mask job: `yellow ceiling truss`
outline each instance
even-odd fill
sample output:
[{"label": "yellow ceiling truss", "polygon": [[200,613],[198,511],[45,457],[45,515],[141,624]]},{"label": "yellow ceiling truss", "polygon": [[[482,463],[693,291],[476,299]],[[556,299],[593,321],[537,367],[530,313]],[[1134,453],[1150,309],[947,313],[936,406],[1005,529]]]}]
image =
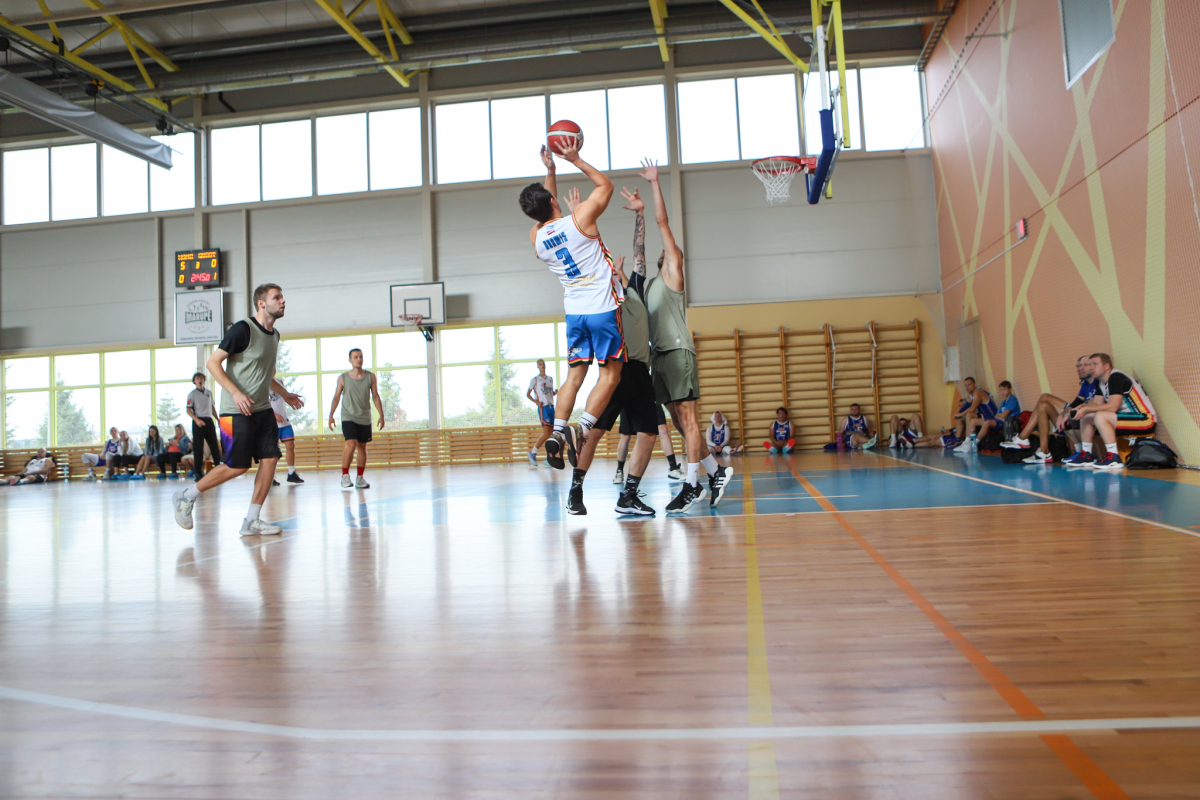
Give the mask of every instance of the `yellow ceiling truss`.
[{"label": "yellow ceiling truss", "polygon": [[410,87],[410,79],[414,72],[406,73],[397,65],[400,59],[393,37],[393,33],[404,44],[412,44],[413,40],[408,31],[398,18],[386,0],[374,0],[388,44],[390,56],[381,51],[361,30],[352,20],[367,4],[367,0],[362,0],[348,15],[344,12],[340,0],[313,0],[394,78],[404,87]]},{"label": "yellow ceiling truss", "polygon": [[[784,41],[766,14],[757,0],[752,0],[753,4],[769,27],[766,27],[743,9],[735,0],[719,0],[726,7],[786,58],[797,69],[804,73],[808,73],[808,64],[797,56]],[[822,0],[813,0],[814,4],[818,3]]]},{"label": "yellow ceiling truss", "polygon": [[666,63],[670,61],[670,54],[665,35],[665,20],[668,15],[666,0],[649,0],[658,45],[663,62]]}]

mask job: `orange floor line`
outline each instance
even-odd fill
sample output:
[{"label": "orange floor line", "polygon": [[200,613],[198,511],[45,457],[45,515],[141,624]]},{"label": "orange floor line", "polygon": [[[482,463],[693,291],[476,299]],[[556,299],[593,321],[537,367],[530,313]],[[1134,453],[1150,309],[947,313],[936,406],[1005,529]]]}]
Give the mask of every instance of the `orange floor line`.
[{"label": "orange floor line", "polygon": [[1089,790],[1098,800],[1129,800],[1129,796],[1105,773],[1067,735],[1057,734],[1046,734],[1039,736]]}]

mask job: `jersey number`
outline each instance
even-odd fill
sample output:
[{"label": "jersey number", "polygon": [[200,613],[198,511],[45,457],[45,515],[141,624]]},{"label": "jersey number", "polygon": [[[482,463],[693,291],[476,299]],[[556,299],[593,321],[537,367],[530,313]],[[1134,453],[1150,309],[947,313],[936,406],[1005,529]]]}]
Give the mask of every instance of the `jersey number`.
[{"label": "jersey number", "polygon": [[568,249],[564,247],[555,251],[555,256],[564,264],[566,275],[571,278],[579,278],[581,273],[574,261]]}]

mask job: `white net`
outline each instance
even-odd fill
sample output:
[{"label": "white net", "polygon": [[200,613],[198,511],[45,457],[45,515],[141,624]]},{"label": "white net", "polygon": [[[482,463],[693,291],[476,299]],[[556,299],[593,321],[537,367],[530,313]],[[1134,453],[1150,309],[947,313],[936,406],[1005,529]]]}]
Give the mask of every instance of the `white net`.
[{"label": "white net", "polygon": [[412,315],[404,315],[401,317],[404,327],[412,329],[413,328],[420,328],[424,320],[423,316],[419,314]]},{"label": "white net", "polygon": [[766,196],[769,203],[773,204],[777,202],[784,203],[790,200],[790,187],[796,175],[811,168],[806,160],[789,157],[771,157],[754,161],[751,166],[754,173],[763,184],[766,190]]}]

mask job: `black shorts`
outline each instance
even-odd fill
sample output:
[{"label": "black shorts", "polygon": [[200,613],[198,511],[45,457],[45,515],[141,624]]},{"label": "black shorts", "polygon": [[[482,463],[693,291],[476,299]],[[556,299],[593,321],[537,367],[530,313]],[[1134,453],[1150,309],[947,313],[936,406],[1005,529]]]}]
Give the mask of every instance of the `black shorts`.
[{"label": "black shorts", "polygon": [[281,453],[278,444],[278,427],[273,410],[268,408],[247,416],[242,414],[226,415],[221,416],[221,427],[231,433],[232,443],[224,461],[227,466],[237,469],[248,469],[255,460],[281,458]]},{"label": "black shorts", "polygon": [[[631,423],[629,415],[622,413],[619,425],[619,433],[624,436],[632,436],[635,432]],[[666,417],[664,407],[660,404],[656,403],[657,415],[657,424],[660,426],[666,425]]]},{"label": "black shorts", "polygon": [[606,408],[592,427],[607,431],[612,429],[619,415],[624,426],[626,418],[632,432],[652,434],[657,434],[659,416],[662,412],[655,402],[654,387],[648,365],[635,360],[629,360],[623,368],[620,380]]},{"label": "black shorts", "polygon": [[369,424],[362,424],[343,420],[341,424],[342,428],[342,432],[345,440],[355,440],[360,443],[369,443],[372,439],[372,426]]}]

